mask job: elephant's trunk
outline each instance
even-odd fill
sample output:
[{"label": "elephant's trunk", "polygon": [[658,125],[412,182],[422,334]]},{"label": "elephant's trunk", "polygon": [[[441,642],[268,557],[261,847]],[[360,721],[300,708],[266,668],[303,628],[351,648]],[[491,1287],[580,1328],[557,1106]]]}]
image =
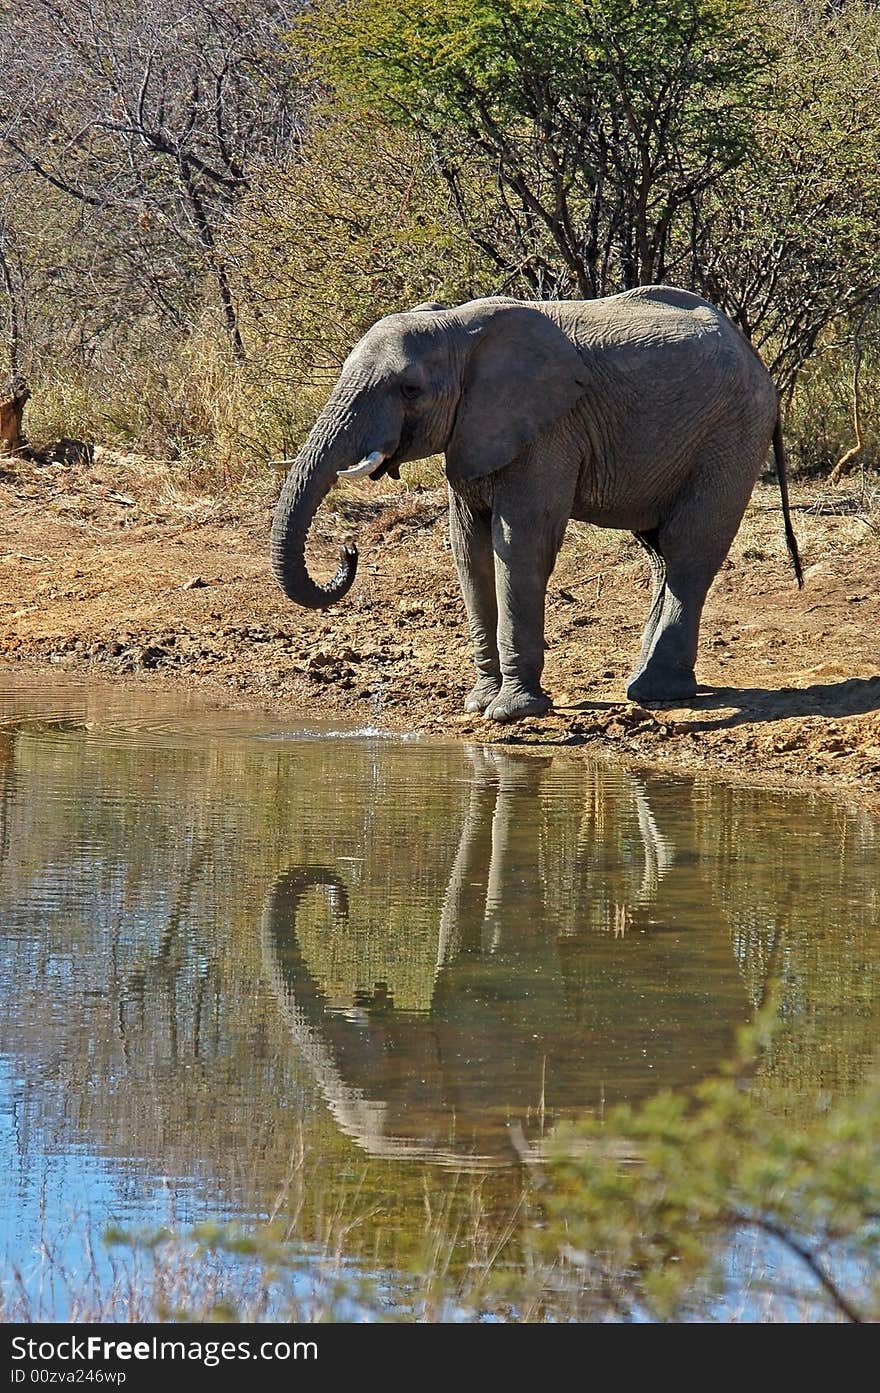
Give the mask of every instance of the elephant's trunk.
[{"label": "elephant's trunk", "polygon": [[[277,502],[271,531],[270,554],[273,571],[280,586],[289,599],[302,606],[314,609],[326,608],[340,600],[350,589],[356,575],[358,556],[357,547],[345,545],[340,552],[339,568],[327,584],[317,583],[309,573],[305,558],[306,539],[317,509],[339,475],[351,467],[358,456],[346,431],[329,447],[319,422],[290,471]],[[381,466],[384,456],[376,453],[350,470],[353,475],[370,472]]]}]

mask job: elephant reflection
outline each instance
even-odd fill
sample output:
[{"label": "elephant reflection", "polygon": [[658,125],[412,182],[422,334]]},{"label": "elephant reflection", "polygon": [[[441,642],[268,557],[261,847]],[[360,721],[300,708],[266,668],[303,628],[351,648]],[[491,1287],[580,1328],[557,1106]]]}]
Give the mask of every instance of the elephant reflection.
[{"label": "elephant reflection", "polygon": [[535,1146],[556,1117],[692,1082],[728,1052],[736,1027],[749,1018],[749,1004],[724,930],[705,914],[703,896],[663,897],[676,857],[675,845],[661,832],[644,783],[631,775],[594,773],[594,786],[579,828],[557,826],[558,810],[543,786],[551,760],[474,747],[469,751],[472,773],[460,841],[437,911],[436,959],[430,963],[423,1010],[404,1009],[395,1003],[393,985],[379,980],[342,998],[328,989],[323,945],[353,940],[359,917],[342,877],[330,866],[294,867],[279,879],[266,901],[262,924],[264,965],[297,1047],[341,1128],[371,1155],[412,1155],[459,1166],[505,1164],[525,1144]]},{"label": "elephant reflection", "polygon": [[[519,873],[521,882],[531,873],[531,884],[540,891],[550,867],[535,836],[534,805],[540,794],[541,778],[553,760],[530,757],[518,757],[477,745],[468,751],[473,769],[470,798],[458,850],[440,916],[440,944],[438,966],[455,955],[462,926],[480,919],[483,948],[498,946],[502,925],[510,921],[504,899],[511,875]],[[644,785],[637,777],[628,774],[615,802],[633,806],[637,825],[623,841],[624,878],[611,917],[619,931],[622,923],[631,925],[636,908],[650,904],[675,855],[673,843],[659,832]],[[619,822],[619,807],[609,812],[615,784],[594,769],[593,796],[581,819],[575,860],[579,871],[602,869],[602,882],[607,882],[608,821]],[[602,896],[599,884],[590,882],[591,920],[601,915]],[[534,907],[540,913],[545,907],[543,894]],[[599,855],[591,844],[598,840]]]}]

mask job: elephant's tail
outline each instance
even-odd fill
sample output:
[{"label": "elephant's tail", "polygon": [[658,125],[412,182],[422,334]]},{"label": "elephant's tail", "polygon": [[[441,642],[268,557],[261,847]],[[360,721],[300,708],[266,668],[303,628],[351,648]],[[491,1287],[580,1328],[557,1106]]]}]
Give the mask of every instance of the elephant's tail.
[{"label": "elephant's tail", "polygon": [[787,460],[782,433],[781,415],[778,415],[773,435],[773,445],[777,477],[780,491],[786,541],[799,588],[803,588],[803,571],[799,552],[791,521],[787,477]]}]

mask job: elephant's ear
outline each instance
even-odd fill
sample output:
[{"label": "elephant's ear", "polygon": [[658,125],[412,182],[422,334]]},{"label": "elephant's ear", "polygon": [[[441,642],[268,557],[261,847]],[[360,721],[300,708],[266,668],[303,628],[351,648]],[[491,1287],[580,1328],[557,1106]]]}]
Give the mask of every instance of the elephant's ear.
[{"label": "elephant's ear", "polygon": [[467,365],[455,423],[446,451],[448,473],[453,479],[474,480],[506,466],[546,429],[570,411],[588,384],[587,369],[569,338],[547,314],[528,306],[510,304],[493,311],[486,324],[472,329],[473,344]]}]

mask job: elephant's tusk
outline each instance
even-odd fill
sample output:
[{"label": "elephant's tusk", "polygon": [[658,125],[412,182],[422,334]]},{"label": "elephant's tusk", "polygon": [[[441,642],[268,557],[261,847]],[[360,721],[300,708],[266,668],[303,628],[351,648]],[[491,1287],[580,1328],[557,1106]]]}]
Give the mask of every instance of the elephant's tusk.
[{"label": "elephant's tusk", "polygon": [[354,478],[371,473],[386,459],[385,454],[379,451],[373,451],[356,465],[338,471],[338,477]]}]

